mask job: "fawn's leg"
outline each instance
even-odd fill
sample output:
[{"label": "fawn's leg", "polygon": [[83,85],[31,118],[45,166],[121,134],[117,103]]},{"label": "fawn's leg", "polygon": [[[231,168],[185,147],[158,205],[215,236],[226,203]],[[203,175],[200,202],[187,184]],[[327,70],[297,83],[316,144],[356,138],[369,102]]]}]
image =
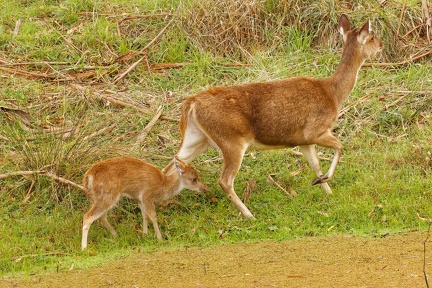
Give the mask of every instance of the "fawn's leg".
[{"label": "fawn's leg", "polygon": [[148,234],[148,217],[144,204],[143,205],[142,201],[139,201],[139,205],[141,210],[143,222],[143,234],[146,235]]},{"label": "fawn's leg", "polygon": [[87,246],[87,242],[89,229],[91,225],[94,221],[98,219],[106,213],[106,210],[101,208],[96,205],[98,204],[93,204],[89,210],[85,213],[83,218],[82,239],[82,250],[84,250]]},{"label": "fawn's leg", "polygon": [[156,212],[156,208],[154,202],[150,202],[152,203],[145,203],[144,205],[145,211],[152,222],[154,227],[155,233],[158,239],[161,240],[162,240],[162,236],[158,225]]}]

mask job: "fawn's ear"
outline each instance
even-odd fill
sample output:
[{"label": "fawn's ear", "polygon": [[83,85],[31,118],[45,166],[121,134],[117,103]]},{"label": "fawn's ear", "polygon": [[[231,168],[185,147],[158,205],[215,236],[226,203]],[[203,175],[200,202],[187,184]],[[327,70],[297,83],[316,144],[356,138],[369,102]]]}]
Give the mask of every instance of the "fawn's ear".
[{"label": "fawn's ear", "polygon": [[371,31],[372,31],[370,23],[370,20],[368,20],[362,27],[358,35],[358,39],[359,43],[364,44],[365,44],[369,36]]},{"label": "fawn's ear", "polygon": [[182,174],[184,173],[185,163],[176,156],[175,155],[174,162],[175,168],[180,172],[178,173]]},{"label": "fawn's ear", "polygon": [[340,33],[343,37],[344,43],[346,40],[348,31],[350,31],[350,22],[348,18],[345,14],[342,14],[339,20],[338,27],[338,29]]}]

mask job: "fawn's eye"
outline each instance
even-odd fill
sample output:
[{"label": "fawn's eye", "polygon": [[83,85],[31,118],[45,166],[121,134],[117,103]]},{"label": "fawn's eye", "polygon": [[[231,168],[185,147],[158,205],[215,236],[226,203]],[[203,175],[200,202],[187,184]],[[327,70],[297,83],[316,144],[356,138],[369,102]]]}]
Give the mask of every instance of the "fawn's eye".
[{"label": "fawn's eye", "polygon": [[191,181],[194,183],[197,183],[197,178],[193,178]]}]

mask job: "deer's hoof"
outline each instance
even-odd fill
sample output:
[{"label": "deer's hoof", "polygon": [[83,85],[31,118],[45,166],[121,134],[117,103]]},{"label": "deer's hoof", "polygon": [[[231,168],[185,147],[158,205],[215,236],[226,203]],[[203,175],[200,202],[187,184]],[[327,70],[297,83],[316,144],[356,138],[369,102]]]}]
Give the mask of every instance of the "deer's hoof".
[{"label": "deer's hoof", "polygon": [[322,175],[318,177],[317,177],[312,181],[312,185],[314,185],[324,183],[328,181],[329,180],[327,175]]}]

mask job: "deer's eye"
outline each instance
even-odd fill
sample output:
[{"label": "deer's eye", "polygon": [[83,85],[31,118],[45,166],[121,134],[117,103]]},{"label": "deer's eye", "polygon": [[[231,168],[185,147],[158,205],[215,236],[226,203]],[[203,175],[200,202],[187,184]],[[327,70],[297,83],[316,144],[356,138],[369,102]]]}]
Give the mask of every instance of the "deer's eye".
[{"label": "deer's eye", "polygon": [[197,178],[193,178],[191,181],[194,183],[197,183]]}]

